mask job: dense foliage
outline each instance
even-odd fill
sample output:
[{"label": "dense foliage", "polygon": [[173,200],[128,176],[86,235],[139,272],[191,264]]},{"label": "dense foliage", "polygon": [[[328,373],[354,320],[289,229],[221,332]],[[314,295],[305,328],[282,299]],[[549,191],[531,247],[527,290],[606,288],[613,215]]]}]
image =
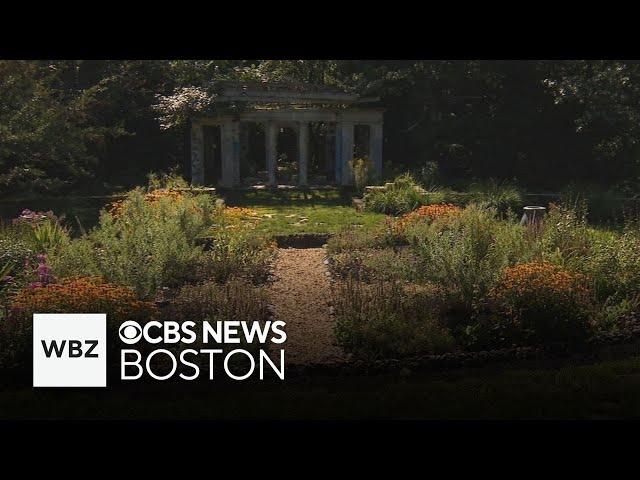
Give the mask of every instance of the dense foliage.
[{"label": "dense foliage", "polygon": [[0,61],[0,192],[94,190],[139,184],[146,172],[177,165],[188,174],[188,119],[192,113],[220,109],[215,100],[221,81],[308,82],[331,85],[366,96],[378,97],[385,110],[385,174],[389,178],[405,170],[413,170],[426,187],[434,178],[455,188],[490,177],[515,179],[526,188],[559,188],[572,182],[613,186],[619,191],[632,192],[640,177],[638,141],[640,132],[636,106],[640,96],[640,63],[636,61],[598,60],[541,61],[529,60],[249,60],[23,60]]},{"label": "dense foliage", "polygon": [[[106,282],[99,277],[66,278],[58,282],[49,284],[33,283],[18,290],[12,298],[10,311],[0,322],[0,367],[26,366],[31,355],[32,337],[32,317],[34,313],[92,313],[99,312],[107,314],[109,334],[115,336],[122,321],[133,320],[143,323],[158,318],[159,312],[155,304],[139,300],[131,289]],[[111,353],[116,353],[115,344],[111,344]]]},{"label": "dense foliage", "polygon": [[117,336],[117,328],[123,320],[134,320],[143,323],[156,318],[187,320],[265,320],[269,315],[266,290],[259,285],[267,280],[275,244],[255,228],[260,217],[250,209],[224,207],[212,194],[180,189],[185,185],[184,179],[171,175],[160,177],[151,174],[148,186],[135,188],[103,210],[98,224],[91,230],[72,237],[64,220],[49,212],[36,212],[26,209],[13,221],[0,224],[0,368],[15,369],[25,374],[30,356],[32,313],[103,312],[107,314],[110,335]]},{"label": "dense foliage", "polygon": [[366,357],[407,355],[411,353],[485,349],[532,345],[573,347],[598,334],[628,332],[640,325],[640,229],[637,221],[630,220],[621,228],[612,229],[596,228],[587,222],[587,209],[583,202],[551,204],[549,213],[542,221],[521,225],[517,216],[501,214],[498,204],[483,201],[462,207],[446,204],[427,205],[399,217],[389,217],[385,223],[372,229],[347,229],[329,240],[330,266],[337,280],[336,331],[343,345],[357,356]]}]

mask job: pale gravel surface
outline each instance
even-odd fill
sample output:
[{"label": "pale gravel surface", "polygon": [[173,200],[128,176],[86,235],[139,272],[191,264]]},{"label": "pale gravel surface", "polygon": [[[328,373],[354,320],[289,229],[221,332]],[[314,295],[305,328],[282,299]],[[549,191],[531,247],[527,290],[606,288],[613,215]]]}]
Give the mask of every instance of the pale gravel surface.
[{"label": "pale gravel surface", "polygon": [[274,265],[274,279],[269,288],[271,301],[275,308],[275,319],[286,322],[287,340],[283,347],[277,346],[285,349],[285,364],[328,363],[346,360],[343,352],[335,343],[332,318],[329,312],[331,296],[331,287],[325,264],[325,250],[321,248],[298,249],[288,248],[278,250]]}]

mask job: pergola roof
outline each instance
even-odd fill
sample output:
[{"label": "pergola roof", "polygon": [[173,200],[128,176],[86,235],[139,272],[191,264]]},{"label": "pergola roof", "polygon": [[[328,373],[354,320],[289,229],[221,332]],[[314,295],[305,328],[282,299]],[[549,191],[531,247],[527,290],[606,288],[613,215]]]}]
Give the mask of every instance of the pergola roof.
[{"label": "pergola roof", "polygon": [[347,92],[334,86],[313,84],[296,80],[287,80],[275,82],[222,82],[218,84],[219,92],[215,102],[239,102],[289,104],[355,104],[373,102],[377,101],[377,98],[362,98],[355,94]]}]

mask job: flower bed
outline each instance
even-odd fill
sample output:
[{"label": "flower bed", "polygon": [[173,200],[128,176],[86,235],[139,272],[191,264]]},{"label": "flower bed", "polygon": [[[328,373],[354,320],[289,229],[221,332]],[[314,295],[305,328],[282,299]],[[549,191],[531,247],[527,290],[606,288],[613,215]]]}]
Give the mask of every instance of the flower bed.
[{"label": "flower bed", "polygon": [[[383,282],[398,282],[408,291],[415,287],[435,288],[438,294],[425,297],[411,307],[412,318],[423,319],[423,327],[433,328],[434,321],[455,339],[448,346],[450,352],[470,352],[514,347],[564,345],[575,348],[592,338],[626,331],[625,319],[640,312],[640,227],[631,223],[622,231],[601,230],[588,226],[582,206],[552,205],[543,225],[520,226],[517,220],[486,204],[471,204],[464,208],[448,204],[424,206],[398,219],[388,218],[383,232],[345,231],[329,241],[330,267],[337,284],[354,282],[356,287],[336,288],[336,315],[342,345],[357,357],[371,357],[372,352],[387,358],[405,356],[408,343],[394,343],[393,338],[418,338],[410,332],[420,326],[411,322],[391,320],[394,335],[380,335],[373,329],[364,327],[386,309],[377,297],[365,302],[354,302],[351,297],[368,284],[375,286]],[[385,317],[395,318],[403,309],[393,307]],[[429,353],[429,342],[424,341],[424,351]],[[392,294],[398,298],[404,294],[399,290]]]},{"label": "flower bed", "polygon": [[[224,321],[247,315],[253,300],[260,302],[254,306],[264,320],[265,291],[259,287],[269,275],[269,263],[276,247],[272,239],[255,230],[259,219],[255,211],[242,208],[220,208],[211,194],[170,187],[185,182],[168,177],[159,180],[153,177],[148,188],[135,188],[102,211],[99,225],[73,239],[54,212],[23,211],[21,216],[0,230],[0,361],[1,367],[25,369],[29,366],[31,315],[36,312],[59,313],[106,312],[110,329],[117,327],[124,320],[134,320],[141,323],[161,318],[189,304],[187,296],[200,292],[197,304],[191,305],[190,320],[202,320],[208,312],[220,307],[221,297],[208,294],[224,291]],[[211,238],[207,252],[199,239]]]}]

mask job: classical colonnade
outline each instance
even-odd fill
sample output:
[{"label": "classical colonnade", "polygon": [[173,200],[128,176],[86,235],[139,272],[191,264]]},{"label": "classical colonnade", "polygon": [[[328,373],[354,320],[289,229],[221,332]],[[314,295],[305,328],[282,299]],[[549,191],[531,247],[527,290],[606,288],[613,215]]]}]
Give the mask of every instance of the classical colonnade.
[{"label": "classical colonnade", "polygon": [[213,117],[192,118],[191,135],[191,169],[192,183],[196,185],[204,185],[205,169],[213,167],[204,163],[204,126],[220,126],[221,170],[220,186],[229,188],[241,185],[240,168],[241,137],[240,122],[259,122],[265,124],[265,150],[269,185],[273,186],[277,185],[277,138],[279,129],[283,127],[292,127],[297,131],[298,151],[298,171],[297,182],[299,186],[306,186],[308,182],[309,138],[309,123],[314,122],[334,122],[336,126],[335,173],[337,185],[349,185],[353,183],[350,162],[353,158],[354,144],[354,129],[356,125],[369,125],[369,159],[372,165],[371,180],[379,179],[382,172],[383,114],[381,110],[361,109],[328,110],[290,109],[286,110],[254,110],[233,115]]}]

